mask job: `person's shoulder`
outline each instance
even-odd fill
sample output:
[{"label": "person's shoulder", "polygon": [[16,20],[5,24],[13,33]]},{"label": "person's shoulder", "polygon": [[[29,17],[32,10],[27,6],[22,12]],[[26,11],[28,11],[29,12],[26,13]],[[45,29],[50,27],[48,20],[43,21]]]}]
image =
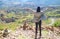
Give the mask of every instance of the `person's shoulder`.
[{"label": "person's shoulder", "polygon": [[34,12],[39,14],[40,13],[45,13],[43,12]]}]

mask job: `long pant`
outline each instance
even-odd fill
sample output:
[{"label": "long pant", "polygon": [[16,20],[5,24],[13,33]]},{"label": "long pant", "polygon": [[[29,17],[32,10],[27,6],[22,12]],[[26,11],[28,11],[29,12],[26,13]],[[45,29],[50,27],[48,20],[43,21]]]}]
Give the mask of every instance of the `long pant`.
[{"label": "long pant", "polygon": [[39,32],[40,30],[39,34],[40,32],[39,37],[41,37],[41,25],[42,21],[40,19],[40,21],[35,23],[36,26],[35,31],[36,29],[35,34],[35,39],[37,39],[37,37],[38,27],[39,25]]}]

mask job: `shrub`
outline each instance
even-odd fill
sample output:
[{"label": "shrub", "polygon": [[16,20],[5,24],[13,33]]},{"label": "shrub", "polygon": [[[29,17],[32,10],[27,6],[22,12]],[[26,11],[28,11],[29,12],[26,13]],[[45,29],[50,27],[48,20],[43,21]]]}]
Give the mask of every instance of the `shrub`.
[{"label": "shrub", "polygon": [[57,20],[53,25],[53,26],[58,27],[60,27],[60,20]]}]

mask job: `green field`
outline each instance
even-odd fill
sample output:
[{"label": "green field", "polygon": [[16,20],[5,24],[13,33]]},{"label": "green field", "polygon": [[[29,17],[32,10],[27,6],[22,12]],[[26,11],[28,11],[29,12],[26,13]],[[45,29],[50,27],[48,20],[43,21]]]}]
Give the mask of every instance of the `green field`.
[{"label": "green field", "polygon": [[[4,13],[2,14],[4,14],[4,18],[10,18],[14,17],[15,18],[19,18],[15,20],[15,22],[6,23],[0,20],[1,21],[0,24],[0,29],[2,30],[6,28],[10,29],[15,30],[17,26],[18,27],[22,25],[21,24],[23,25],[24,21],[26,21],[28,18],[28,20],[32,20],[33,18],[33,14],[27,12],[27,13],[20,12],[17,14],[13,13],[15,12],[6,13],[6,14],[3,12],[1,13],[0,14]],[[49,16],[60,16],[60,14],[57,14],[57,11],[59,10],[56,10],[52,11],[46,12],[46,15]],[[43,21],[47,24],[51,23],[51,19],[47,18],[49,19]],[[31,22],[29,22],[30,25],[35,25]],[[58,20],[58,24],[56,25],[59,25],[60,24]],[[54,26],[56,24],[55,22]],[[1,16],[0,18],[2,18]],[[57,19],[58,19],[58,18],[57,17]]]}]

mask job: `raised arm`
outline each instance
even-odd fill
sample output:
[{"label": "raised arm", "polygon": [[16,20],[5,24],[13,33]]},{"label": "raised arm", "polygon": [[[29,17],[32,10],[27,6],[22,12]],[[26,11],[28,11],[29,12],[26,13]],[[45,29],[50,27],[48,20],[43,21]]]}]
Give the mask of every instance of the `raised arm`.
[{"label": "raised arm", "polygon": [[44,9],[40,12],[45,12],[48,8]]},{"label": "raised arm", "polygon": [[30,11],[28,12],[35,13],[36,11],[30,8],[23,8],[23,10]]}]

